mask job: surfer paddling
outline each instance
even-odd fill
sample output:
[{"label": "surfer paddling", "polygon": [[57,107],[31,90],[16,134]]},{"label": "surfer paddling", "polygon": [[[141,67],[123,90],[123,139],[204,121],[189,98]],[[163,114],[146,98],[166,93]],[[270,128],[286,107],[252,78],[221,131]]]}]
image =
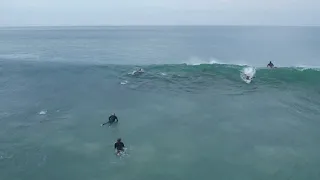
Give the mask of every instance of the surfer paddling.
[{"label": "surfer paddling", "polygon": [[109,118],[109,121],[105,123],[101,124],[101,126],[103,126],[107,124],[109,124],[110,127],[111,125],[118,122],[118,119],[116,115],[115,114],[114,112]]},{"label": "surfer paddling", "polygon": [[116,154],[119,155],[124,152],[124,148],[125,146],[121,139],[122,138],[118,138],[116,143],[114,145],[114,149],[116,150]]}]

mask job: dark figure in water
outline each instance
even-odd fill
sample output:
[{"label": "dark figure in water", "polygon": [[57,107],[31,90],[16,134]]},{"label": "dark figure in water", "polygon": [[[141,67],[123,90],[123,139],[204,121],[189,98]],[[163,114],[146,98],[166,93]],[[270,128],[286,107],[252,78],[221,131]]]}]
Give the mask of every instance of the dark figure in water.
[{"label": "dark figure in water", "polygon": [[139,70],[133,72],[133,75],[139,75],[144,73],[143,69],[141,68],[137,69]]},{"label": "dark figure in water", "polygon": [[272,68],[274,67],[274,64],[270,61],[268,65],[266,66]]},{"label": "dark figure in water", "polygon": [[246,80],[251,80],[256,77],[253,76],[251,77],[248,75],[246,75]]},{"label": "dark figure in water", "polygon": [[124,146],[124,144],[121,140],[121,138],[117,139],[117,141],[114,145],[114,149],[116,149],[117,153],[118,154],[124,151],[125,144]]},{"label": "dark figure in water", "polygon": [[117,123],[118,121],[118,119],[116,115],[114,114],[116,113],[112,114],[109,118],[109,121],[105,123],[101,124],[101,126],[103,126],[107,124],[109,124],[110,127],[113,123]]}]

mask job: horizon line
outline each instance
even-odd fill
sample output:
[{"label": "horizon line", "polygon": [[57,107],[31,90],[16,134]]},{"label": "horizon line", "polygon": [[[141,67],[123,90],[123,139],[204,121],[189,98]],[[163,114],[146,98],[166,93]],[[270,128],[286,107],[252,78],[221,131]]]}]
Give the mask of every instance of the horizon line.
[{"label": "horizon line", "polygon": [[54,27],[52,28],[61,27],[320,27],[320,25],[265,25],[245,24],[233,24],[228,25],[228,24],[221,25],[217,24],[216,25],[202,24],[204,25],[198,24],[194,25],[190,24],[180,25],[172,25],[168,24],[158,25],[151,25],[135,24],[129,25],[131,24],[125,25],[107,25],[100,24],[102,25],[29,25],[15,26],[17,25],[1,26],[0,24],[0,28],[35,28],[40,27],[38,28],[49,27]]}]

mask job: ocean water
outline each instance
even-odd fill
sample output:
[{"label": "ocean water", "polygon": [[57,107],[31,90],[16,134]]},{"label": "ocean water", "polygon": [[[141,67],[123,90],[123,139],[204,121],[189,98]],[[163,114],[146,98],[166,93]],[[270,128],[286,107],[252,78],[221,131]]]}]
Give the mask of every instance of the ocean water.
[{"label": "ocean water", "polygon": [[[38,27],[34,28],[0,28],[0,180],[54,180],[58,179],[97,180],[107,179],[114,180],[212,179],[225,180],[316,180],[320,179],[320,70],[316,67],[320,66],[320,29],[316,27],[54,27]],[[113,144],[118,137],[122,138],[127,148],[127,155],[120,158],[114,155]],[[99,127],[113,112],[117,114],[120,123],[111,127]],[[255,68],[256,72],[252,81],[248,84],[241,79],[241,74],[247,68]],[[276,69],[267,69],[266,65],[270,60],[274,62]],[[138,68],[143,68],[145,73],[138,75],[132,73]]]}]

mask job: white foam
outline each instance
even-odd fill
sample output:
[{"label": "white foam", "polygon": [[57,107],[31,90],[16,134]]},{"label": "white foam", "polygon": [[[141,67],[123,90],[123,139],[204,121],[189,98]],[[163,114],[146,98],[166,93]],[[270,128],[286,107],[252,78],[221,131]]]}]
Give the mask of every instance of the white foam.
[{"label": "white foam", "polygon": [[315,66],[301,65],[297,65],[299,66],[295,66],[294,68],[300,71],[311,70],[320,71],[320,66]]},{"label": "white foam", "polygon": [[128,73],[130,75],[134,75],[132,76],[137,75],[144,73],[145,72],[142,68],[141,71],[137,70],[132,71],[134,72]]},{"label": "white foam", "polygon": [[187,62],[184,64],[190,65],[194,65],[209,64],[213,64],[217,62],[213,60],[209,61],[206,61],[201,59],[197,57],[193,57],[189,59],[188,62]]},{"label": "white foam", "polygon": [[209,58],[208,60],[204,60],[197,57],[193,57],[191,58],[186,62],[184,64],[197,66],[198,65],[206,64],[210,65],[214,64],[229,65],[233,65],[244,66],[248,65],[245,63],[241,63],[243,62],[239,63],[240,62],[234,63],[229,63],[223,62],[219,60],[218,60],[215,58]]},{"label": "white foam", "polygon": [[45,110],[41,111],[40,110],[39,115],[44,115],[48,112]]},{"label": "white foam", "polygon": [[[242,80],[249,84],[252,80],[256,73],[256,69],[252,67],[245,67],[245,69],[244,67],[240,73],[240,76]],[[249,76],[249,79],[247,79],[247,76]]]},{"label": "white foam", "polygon": [[125,147],[123,152],[116,153],[118,152],[115,150],[115,154],[119,157],[122,158],[130,156],[129,155],[127,151],[127,147],[126,149]]},{"label": "white foam", "polygon": [[0,160],[7,159],[9,159],[13,157],[13,155],[8,155],[7,153],[3,152],[0,151]]},{"label": "white foam", "polygon": [[126,80],[119,83],[122,85],[124,85],[128,83],[128,81]]}]

